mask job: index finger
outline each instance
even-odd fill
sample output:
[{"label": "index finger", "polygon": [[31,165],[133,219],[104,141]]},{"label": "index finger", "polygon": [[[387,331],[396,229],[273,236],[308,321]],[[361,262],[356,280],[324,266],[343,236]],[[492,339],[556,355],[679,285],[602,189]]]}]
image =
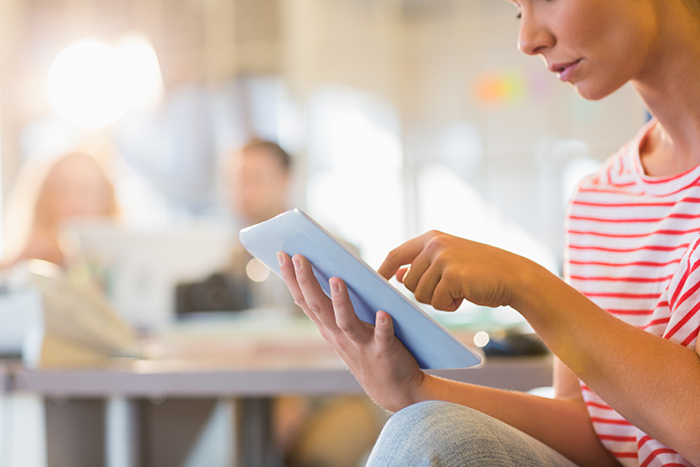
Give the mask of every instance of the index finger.
[{"label": "index finger", "polygon": [[291,259],[284,251],[277,252],[277,257],[279,262],[281,274],[295,302],[316,325],[320,326],[321,324],[317,317],[309,310],[303,293],[298,283]]},{"label": "index finger", "polygon": [[433,233],[429,232],[420,236],[414,238],[404,243],[390,252],[389,253],[377,271],[388,280],[395,274],[400,267],[407,264],[411,264],[424,248],[427,241],[432,237]]}]

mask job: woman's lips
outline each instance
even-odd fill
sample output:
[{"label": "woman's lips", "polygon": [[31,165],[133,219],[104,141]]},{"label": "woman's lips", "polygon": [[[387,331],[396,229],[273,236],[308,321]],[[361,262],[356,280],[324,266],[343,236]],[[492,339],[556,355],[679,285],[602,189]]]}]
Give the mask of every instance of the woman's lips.
[{"label": "woman's lips", "polygon": [[548,67],[550,71],[557,73],[560,80],[565,82],[570,81],[581,59],[572,62],[566,63],[554,63]]}]

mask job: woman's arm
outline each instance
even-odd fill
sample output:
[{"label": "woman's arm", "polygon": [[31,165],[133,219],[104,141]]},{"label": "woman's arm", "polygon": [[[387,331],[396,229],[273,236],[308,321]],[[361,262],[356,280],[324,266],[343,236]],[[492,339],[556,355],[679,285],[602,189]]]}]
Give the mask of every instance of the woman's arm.
[{"label": "woman's arm", "polygon": [[427,376],[427,380],[419,392],[418,400],[446,400],[467,406],[500,420],[539,440],[582,467],[619,466],[618,462],[610,452],[605,449],[594,432],[586,407],[581,397],[566,398],[560,397],[549,399],[525,393],[509,391],[473,385]]},{"label": "woman's arm", "polygon": [[700,465],[700,357],[693,350],[645,332],[625,323],[606,312],[542,267],[526,259],[495,248],[437,232],[431,232],[406,243],[390,253],[379,271],[387,278],[395,274],[419,300],[444,310],[456,309],[462,299],[489,306],[510,305],[523,315],[556,356],[604,400],[629,421],[649,435],[674,449],[691,462]]},{"label": "woman's arm", "polygon": [[422,373],[412,356],[394,335],[391,317],[382,311],[378,312],[376,327],[360,321],[355,314],[344,283],[336,278],[331,279],[331,299],[325,295],[314,276],[310,265],[303,257],[295,256],[293,265],[288,256],[282,253],[279,257],[282,274],[296,302],[317,326],[325,339],[334,346],[365,390],[378,404],[391,411],[396,411],[414,403],[426,400],[444,400],[468,406],[500,420],[538,439],[582,466],[617,466],[617,462],[600,444],[593,430],[580,394],[553,400],[526,394],[500,390],[447,380]]},{"label": "woman's arm", "polygon": [[[695,465],[700,465],[700,355],[691,349],[651,334],[625,323],[601,309],[581,294],[538,266],[525,268],[528,272],[521,277],[523,290],[534,291],[514,300],[513,307],[520,311],[556,355],[606,402],[629,421],[647,434],[672,448]],[[561,304],[566,304],[564,313]]]}]

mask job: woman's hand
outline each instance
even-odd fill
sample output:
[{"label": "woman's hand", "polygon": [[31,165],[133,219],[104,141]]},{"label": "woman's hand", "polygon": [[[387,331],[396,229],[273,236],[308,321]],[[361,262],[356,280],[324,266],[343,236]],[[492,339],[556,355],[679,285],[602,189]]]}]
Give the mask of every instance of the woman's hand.
[{"label": "woman's hand", "polygon": [[303,256],[295,255],[292,261],[286,253],[278,252],[278,258],[282,275],[296,303],[317,326],[325,340],[329,342],[344,361],[367,393],[377,403],[389,411],[396,411],[420,400],[418,396],[419,390],[425,379],[425,375],[419,368],[413,356],[394,335],[392,318],[388,313],[379,310],[376,314],[376,326],[361,321],[355,313],[344,282],[337,278],[330,278],[331,298],[326,296],[313,273],[311,265]]},{"label": "woman's hand", "polygon": [[464,299],[479,305],[492,307],[512,305],[515,298],[513,294],[519,290],[515,285],[533,264],[524,258],[494,247],[474,242],[436,231],[430,231],[403,244],[389,253],[378,272],[388,279],[395,275],[414,295],[419,302],[429,304],[438,310],[455,311],[461,304]]}]

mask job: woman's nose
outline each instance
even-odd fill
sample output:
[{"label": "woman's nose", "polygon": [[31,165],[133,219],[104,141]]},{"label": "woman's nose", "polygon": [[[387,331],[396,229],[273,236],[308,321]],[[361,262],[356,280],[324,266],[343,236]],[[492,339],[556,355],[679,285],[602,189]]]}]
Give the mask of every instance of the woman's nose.
[{"label": "woman's nose", "polygon": [[556,41],[553,35],[531,12],[523,11],[521,18],[520,28],[518,40],[518,47],[520,51],[528,55],[534,55],[542,53],[547,49],[552,47]]}]

